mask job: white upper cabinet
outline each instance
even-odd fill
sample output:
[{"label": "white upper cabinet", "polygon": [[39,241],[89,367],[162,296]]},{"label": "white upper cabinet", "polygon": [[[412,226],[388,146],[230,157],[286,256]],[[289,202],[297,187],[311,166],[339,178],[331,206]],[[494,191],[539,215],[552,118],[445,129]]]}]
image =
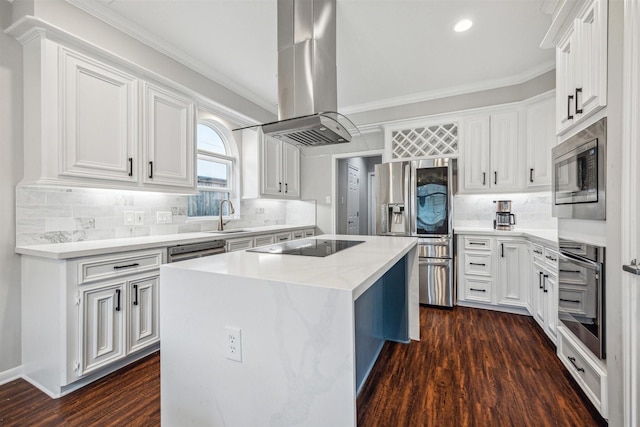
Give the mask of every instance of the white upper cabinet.
[{"label": "white upper cabinet", "polygon": [[300,153],[298,148],[292,145],[264,135],[261,131],[245,130],[243,134],[243,142],[242,171],[243,181],[242,198],[266,197],[277,198],[300,198]]},{"label": "white upper cabinet", "polygon": [[527,169],[526,184],[527,188],[532,189],[548,188],[551,183],[551,150],[557,141],[554,123],[555,111],[555,106],[554,99],[550,97],[530,105],[527,109],[527,133],[526,137],[527,157]]},{"label": "white upper cabinet", "polygon": [[135,76],[140,71],[97,52],[81,52],[70,49],[42,36],[30,38],[23,45],[24,67],[25,162],[23,183],[103,188],[132,189],[187,193],[195,193],[195,104],[187,94]]},{"label": "white upper cabinet", "polygon": [[556,80],[557,84],[556,105],[556,133],[561,134],[607,105],[607,0],[594,0],[588,3],[579,11],[577,16],[569,21],[565,33],[560,37],[556,46]]},{"label": "white upper cabinet", "polygon": [[60,58],[62,66],[61,84],[62,90],[61,111],[63,151],[61,155],[61,174],[69,176],[137,182],[137,170],[132,166],[139,161],[136,154],[137,142],[137,82],[133,76],[65,49],[60,49]]},{"label": "white upper cabinet", "polygon": [[462,157],[464,178],[464,192],[497,192],[518,189],[521,181],[518,177],[519,165],[519,148],[518,111],[507,111],[466,118],[464,122],[463,151]]},{"label": "white upper cabinet", "polygon": [[194,187],[194,138],[195,130],[194,105],[190,99],[178,93],[145,82],[144,87],[144,136],[143,157],[146,170],[143,174],[143,182],[147,184],[189,187]]}]

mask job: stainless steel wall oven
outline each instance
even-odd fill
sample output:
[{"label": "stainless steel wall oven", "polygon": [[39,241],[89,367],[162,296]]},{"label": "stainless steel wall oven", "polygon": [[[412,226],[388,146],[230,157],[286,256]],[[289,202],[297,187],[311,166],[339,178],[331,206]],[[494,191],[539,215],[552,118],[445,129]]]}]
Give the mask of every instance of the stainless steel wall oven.
[{"label": "stainless steel wall oven", "polygon": [[606,357],[605,324],[605,248],[561,238],[559,244],[560,253],[558,290],[559,296],[558,304],[559,320],[597,356],[602,359]]}]

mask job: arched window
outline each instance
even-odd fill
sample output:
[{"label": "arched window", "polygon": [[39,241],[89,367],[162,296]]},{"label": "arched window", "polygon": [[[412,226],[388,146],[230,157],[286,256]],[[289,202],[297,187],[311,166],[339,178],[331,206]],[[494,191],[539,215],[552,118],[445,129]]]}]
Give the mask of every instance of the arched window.
[{"label": "arched window", "polygon": [[[220,203],[223,199],[232,199],[235,189],[234,174],[237,161],[232,148],[233,141],[227,128],[212,120],[204,120],[198,123],[196,132],[197,144],[197,187],[200,194],[188,197],[188,217],[197,217],[218,216]],[[229,216],[228,203],[223,206],[223,216]]]}]

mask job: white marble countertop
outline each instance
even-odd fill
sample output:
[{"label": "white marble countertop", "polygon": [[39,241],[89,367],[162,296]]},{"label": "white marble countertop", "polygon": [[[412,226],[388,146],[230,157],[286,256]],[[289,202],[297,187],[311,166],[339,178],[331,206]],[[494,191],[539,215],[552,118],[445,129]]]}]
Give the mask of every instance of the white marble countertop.
[{"label": "white marble countertop", "polygon": [[511,231],[503,230],[496,230],[492,228],[468,227],[454,227],[454,234],[486,235],[493,236],[501,236],[524,237],[552,246],[557,247],[558,243],[558,234],[556,229],[523,229],[515,228]]},{"label": "white marble countertop", "polygon": [[363,240],[365,242],[326,257],[318,257],[238,251],[163,265],[160,269],[170,269],[196,271],[215,274],[280,282],[351,291],[354,300],[360,295],[385,272],[411,250],[418,242],[417,238],[405,237],[346,235],[323,235],[311,237],[311,239]]},{"label": "white marble countertop", "polygon": [[228,233],[210,232],[199,232],[148,236],[114,239],[37,245],[19,246],[15,248],[15,253],[53,259],[66,259],[124,251],[158,248],[182,244],[218,240],[227,240],[256,235],[296,230],[301,229],[315,228],[314,224],[290,226],[283,225],[242,228],[243,232]]}]

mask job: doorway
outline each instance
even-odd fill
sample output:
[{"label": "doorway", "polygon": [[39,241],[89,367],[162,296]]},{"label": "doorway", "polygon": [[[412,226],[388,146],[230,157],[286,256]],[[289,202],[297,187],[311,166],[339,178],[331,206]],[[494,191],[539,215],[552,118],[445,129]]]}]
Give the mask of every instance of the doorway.
[{"label": "doorway", "polygon": [[374,165],[382,162],[382,156],[377,153],[368,156],[364,153],[357,153],[354,157],[335,158],[335,210],[334,225],[336,234],[349,234],[362,235],[375,234],[375,218],[370,211],[373,204],[372,198],[375,198]]}]

